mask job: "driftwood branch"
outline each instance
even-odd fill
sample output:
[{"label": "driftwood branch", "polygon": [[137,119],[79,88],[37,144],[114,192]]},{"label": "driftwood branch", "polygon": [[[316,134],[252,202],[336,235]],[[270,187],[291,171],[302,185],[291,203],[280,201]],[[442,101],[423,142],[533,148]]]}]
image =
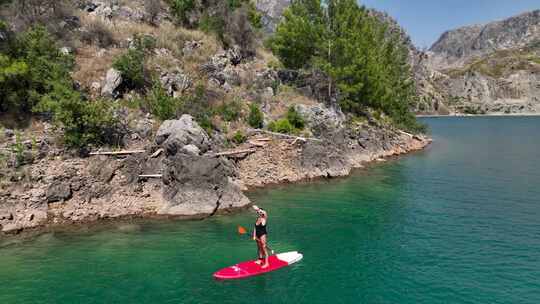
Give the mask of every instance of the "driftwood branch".
[{"label": "driftwood branch", "polygon": [[144,153],[147,151],[143,150],[124,150],[122,151],[97,152],[91,152],[90,155],[126,155],[133,154]]},{"label": "driftwood branch", "polygon": [[313,138],[296,136],[285,134],[274,132],[269,131],[260,129],[253,129],[250,131],[257,133],[262,133],[276,136],[286,138],[292,139],[296,139],[300,141],[306,142],[307,141],[313,141],[322,142],[322,140],[317,138]]}]

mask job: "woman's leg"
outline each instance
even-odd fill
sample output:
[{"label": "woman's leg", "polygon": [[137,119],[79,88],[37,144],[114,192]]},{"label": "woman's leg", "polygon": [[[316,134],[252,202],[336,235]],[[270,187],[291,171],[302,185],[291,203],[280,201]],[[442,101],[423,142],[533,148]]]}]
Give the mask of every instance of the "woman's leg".
[{"label": "woman's leg", "polygon": [[257,247],[258,260],[254,262],[257,264],[262,264],[263,256],[263,252],[261,244],[261,241],[258,239],[256,239]]},{"label": "woman's leg", "polygon": [[261,268],[265,268],[269,266],[269,258],[267,249],[266,245],[267,237],[266,235],[262,235],[260,238],[261,248],[264,255],[264,263]]}]

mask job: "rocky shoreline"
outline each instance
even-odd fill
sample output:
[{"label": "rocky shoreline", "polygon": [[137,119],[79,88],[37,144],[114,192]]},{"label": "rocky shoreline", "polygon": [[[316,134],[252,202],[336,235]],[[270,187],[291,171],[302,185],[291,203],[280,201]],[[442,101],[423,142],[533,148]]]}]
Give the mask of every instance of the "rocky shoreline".
[{"label": "rocky shoreline", "polygon": [[[67,225],[131,218],[203,218],[245,207],[251,203],[244,192],[250,188],[320,178],[347,176],[352,170],[372,161],[421,149],[432,141],[424,136],[410,134],[372,122],[366,122],[355,127],[344,127],[339,120],[338,126],[318,132],[319,138],[309,138],[264,134],[254,130],[245,144],[234,149],[233,154],[220,156],[217,152],[223,149],[189,116],[185,115],[177,120],[164,122],[156,134],[155,140],[146,142],[141,153],[116,156],[99,155],[82,158],[71,158],[47,157],[27,167],[26,181],[16,183],[0,192],[0,221],[1,235],[9,235]],[[307,122],[321,121],[321,116]],[[253,144],[262,139],[263,144]],[[317,130],[316,125],[311,125],[312,129]]]}]

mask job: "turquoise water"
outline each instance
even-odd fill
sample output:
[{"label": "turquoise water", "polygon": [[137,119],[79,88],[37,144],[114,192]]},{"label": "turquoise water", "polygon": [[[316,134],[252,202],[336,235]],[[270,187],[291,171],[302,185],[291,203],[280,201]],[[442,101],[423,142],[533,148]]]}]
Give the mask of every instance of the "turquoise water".
[{"label": "turquoise water", "polygon": [[256,245],[236,234],[236,225],[250,226],[254,215],[246,212],[199,221],[141,221],[44,234],[30,240],[0,240],[0,303],[420,303],[540,303],[540,118],[447,118],[427,119],[435,142],[427,150],[360,170],[348,178],[261,190],[251,194],[254,201],[269,211],[270,246],[277,251],[301,250],[305,259],[294,266],[262,276],[239,281],[221,282],[212,279],[211,275],[216,269],[253,257]]}]

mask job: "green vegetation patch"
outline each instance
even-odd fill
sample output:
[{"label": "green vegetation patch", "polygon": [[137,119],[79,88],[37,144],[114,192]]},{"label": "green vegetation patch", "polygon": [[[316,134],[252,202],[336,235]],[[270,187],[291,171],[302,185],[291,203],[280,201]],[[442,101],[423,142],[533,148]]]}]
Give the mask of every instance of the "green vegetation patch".
[{"label": "green vegetation patch", "polygon": [[284,13],[283,18],[274,35],[266,43],[287,69],[319,69],[329,76],[328,87],[338,89],[340,93],[340,103],[343,110],[355,115],[362,115],[368,107],[382,111],[391,117],[396,126],[414,132],[422,130],[422,126],[416,120],[410,109],[417,102],[414,82],[408,62],[408,50],[402,41],[399,33],[389,30],[386,24],[371,16],[366,8],[359,6],[355,0],[327,1],[311,0],[307,1],[294,1]]}]

